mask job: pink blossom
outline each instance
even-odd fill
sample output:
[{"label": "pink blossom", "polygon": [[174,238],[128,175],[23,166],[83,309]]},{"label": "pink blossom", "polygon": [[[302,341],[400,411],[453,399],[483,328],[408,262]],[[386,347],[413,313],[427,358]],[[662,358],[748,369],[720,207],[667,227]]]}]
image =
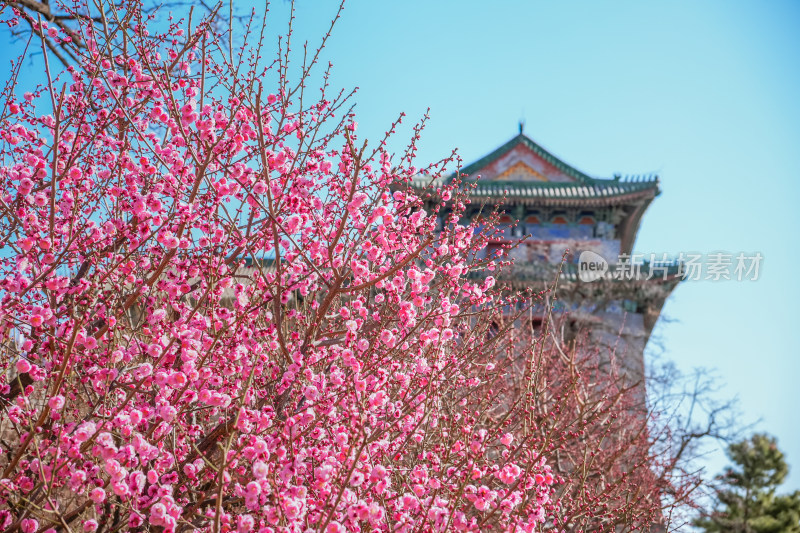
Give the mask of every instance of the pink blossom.
[{"label": "pink blossom", "polygon": [[251,481],[246,485],[245,490],[248,494],[253,495],[257,495],[261,493],[261,487],[257,482],[253,481]]},{"label": "pink blossom", "polygon": [[255,524],[254,518],[249,515],[240,515],[237,519],[237,533],[244,533],[248,532],[252,530]]},{"label": "pink blossom", "polygon": [[76,430],[74,436],[78,442],[83,442],[89,439],[96,432],[96,427],[94,423],[90,421],[88,421],[80,424]]},{"label": "pink blossom", "polygon": [[387,475],[387,471],[385,467],[381,465],[376,465],[372,470],[370,474],[370,481],[374,483],[384,479]]},{"label": "pink blossom", "polygon": [[381,341],[385,344],[389,345],[393,344],[395,338],[392,332],[388,330],[383,330],[381,333]]},{"label": "pink blossom", "polygon": [[347,531],[339,522],[335,521],[331,521],[326,527],[326,533],[344,533]]},{"label": "pink blossom", "polygon": [[120,480],[111,483],[111,488],[115,495],[122,497],[127,496],[130,492],[129,487],[125,483]]},{"label": "pink blossom", "polygon": [[498,476],[500,480],[507,484],[511,484],[514,483],[521,473],[521,469],[518,465],[511,463],[513,464],[508,464],[503,467]]},{"label": "pink blossom", "polygon": [[31,370],[32,366],[27,360],[23,359],[18,359],[15,366],[17,371],[21,374],[27,373]]},{"label": "pink blossom", "polygon": [[186,385],[187,380],[185,374],[181,372],[172,372],[169,376],[167,381],[171,387],[176,388],[180,388]]},{"label": "pink blossom", "polygon": [[313,385],[309,385],[304,388],[304,395],[308,400],[312,402],[316,401],[319,397],[319,390]]},{"label": "pink blossom", "polygon": [[377,407],[382,406],[386,403],[387,399],[385,392],[381,390],[374,393],[369,396],[368,402],[371,407]]},{"label": "pink blossom", "polygon": [[289,498],[284,501],[282,505],[285,515],[290,519],[294,519],[300,515],[302,509],[302,505],[297,500]]},{"label": "pink blossom", "polygon": [[192,464],[185,464],[183,467],[183,471],[186,476],[190,479],[195,479],[197,471],[196,467]]},{"label": "pink blossom", "polygon": [[163,522],[163,518],[167,515],[166,507],[161,503],[156,503],[151,507],[150,514],[151,523],[155,525],[159,525]]}]

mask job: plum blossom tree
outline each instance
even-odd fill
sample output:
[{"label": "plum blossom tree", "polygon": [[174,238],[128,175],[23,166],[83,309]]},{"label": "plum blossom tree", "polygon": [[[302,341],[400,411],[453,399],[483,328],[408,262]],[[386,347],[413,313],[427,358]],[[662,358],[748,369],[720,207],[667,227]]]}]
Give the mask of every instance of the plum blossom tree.
[{"label": "plum blossom tree", "polygon": [[[201,20],[162,18],[139,0],[43,4],[19,0],[2,7],[0,22],[13,30],[32,28],[47,81],[28,88],[17,81],[23,58],[16,60],[0,103],[0,410],[0,529],[7,531],[423,531],[646,530],[689,501],[700,480],[685,464],[687,442],[712,431],[675,427],[643,403],[642,384],[628,381],[589,345],[568,341],[557,333],[565,318],[549,320],[536,332],[529,328],[531,299],[495,286],[493,277],[506,263],[480,257],[493,219],[482,220],[482,229],[457,222],[468,198],[458,181],[443,189],[420,192],[409,185],[422,125],[417,125],[406,151],[394,155],[387,146],[403,117],[372,147],[359,138],[348,94],[329,89],[327,69],[314,84],[322,47],[303,46],[302,62],[293,65],[291,29],[281,41],[274,61],[265,67],[265,19],[249,18],[234,47],[233,26],[220,29],[219,6]],[[66,71],[56,72],[56,51],[68,51]],[[423,169],[439,176],[454,156]],[[448,204],[444,211],[428,207],[434,198]]]},{"label": "plum blossom tree", "polygon": [[[484,348],[489,316],[517,308],[517,298],[499,293],[489,273],[503,264],[473,259],[485,236],[458,223],[458,210],[437,228],[436,213],[425,213],[421,198],[403,186],[417,171],[412,165],[420,126],[404,154],[389,153],[386,137],[372,148],[359,139],[346,93],[330,94],[325,70],[315,96],[307,89],[321,49],[307,49],[293,83],[290,74],[291,31],[282,42],[276,60],[263,68],[264,24],[251,19],[238,47],[209,21],[167,20],[157,25],[136,0],[105,9],[109,24],[77,24],[69,31],[20,11],[3,10],[4,25],[29,23],[39,36],[47,82],[26,91],[14,76],[4,89],[0,115],[0,299],[0,409],[0,529],[7,531],[184,531],[537,530],[555,522],[554,479],[529,426],[508,428],[488,415],[494,399],[485,392],[500,371]],[[84,44],[72,49],[76,63],[57,75],[45,42],[70,38]],[[524,404],[507,410],[506,419],[523,420]],[[455,186],[449,193],[464,207]]]},{"label": "plum blossom tree", "polygon": [[[8,33],[13,42],[29,42],[32,36],[36,38],[34,42],[42,45],[53,58],[64,67],[81,65],[79,59],[87,44],[83,39],[84,31],[81,26],[92,25],[104,30],[109,24],[114,25],[118,19],[112,14],[116,10],[126,10],[126,3],[98,1],[90,1],[86,2],[79,0],[52,2],[48,0],[7,0],[0,6],[0,10],[12,11],[24,15],[18,19],[19,23],[8,27]],[[245,20],[234,12],[233,3],[229,3],[227,13],[222,13],[219,4],[212,5],[203,0],[191,3],[184,0],[171,0],[167,2],[158,2],[154,0],[146,0],[141,3],[141,9],[148,13],[167,8],[172,9],[186,8],[190,5],[197,8],[204,13],[213,15],[211,19],[215,29],[223,29],[225,21],[230,19]],[[40,31],[39,21],[47,23],[46,31]],[[39,55],[41,51],[34,51],[33,55]]]}]

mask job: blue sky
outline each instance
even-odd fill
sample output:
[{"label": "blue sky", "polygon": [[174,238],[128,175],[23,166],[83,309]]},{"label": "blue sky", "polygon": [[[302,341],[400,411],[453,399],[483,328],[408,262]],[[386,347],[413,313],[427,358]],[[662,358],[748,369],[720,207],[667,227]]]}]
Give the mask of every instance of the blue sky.
[{"label": "blue sky", "polygon": [[[739,396],[743,424],[762,420],[755,429],[775,434],[793,469],[784,489],[800,489],[800,408],[798,345],[800,290],[800,210],[800,24],[800,3],[773,1],[634,2],[424,1],[385,2],[350,0],[325,55],[334,63],[333,85],[359,88],[356,111],[362,134],[377,139],[401,110],[414,119],[431,107],[431,120],[421,142],[420,162],[438,160],[455,146],[468,164],[515,136],[520,118],[526,119],[526,134],[576,167],[594,176],[659,172],[663,193],[646,212],[635,248],[642,252],[760,252],[764,257],[758,282],[684,282],[664,307],[664,314],[675,321],[660,323],[656,331],[672,360],[686,372],[695,367],[716,368],[722,387],[719,398]],[[335,9],[332,3],[315,0],[298,1],[297,36],[314,40]],[[706,462],[713,473],[725,466],[724,456],[719,452]],[[275,3],[273,23],[281,23],[286,4]]]},{"label": "blue sky", "polygon": [[[679,286],[665,306],[663,314],[675,321],[658,325],[656,333],[667,348],[667,356],[686,372],[697,366],[717,369],[723,388],[719,397],[740,397],[743,424],[763,420],[756,428],[776,435],[793,468],[785,488],[800,489],[799,342],[800,304],[800,213],[796,208],[800,197],[800,3],[789,1],[754,1],[586,2],[408,0],[401,2],[350,0],[323,59],[334,62],[333,86],[359,88],[356,111],[362,135],[377,140],[402,110],[413,120],[431,108],[431,120],[423,136],[418,162],[438,160],[455,147],[468,164],[515,136],[521,117],[530,137],[572,165],[594,176],[659,172],[664,192],[646,212],[635,248],[640,252],[759,252],[764,256],[760,279],[754,282],[687,282]],[[297,38],[318,40],[336,9],[332,1],[298,0]],[[288,5],[279,0],[273,4],[272,29],[284,30]],[[719,453],[707,462],[714,473],[725,464]],[[397,137],[398,149],[407,139]]]}]

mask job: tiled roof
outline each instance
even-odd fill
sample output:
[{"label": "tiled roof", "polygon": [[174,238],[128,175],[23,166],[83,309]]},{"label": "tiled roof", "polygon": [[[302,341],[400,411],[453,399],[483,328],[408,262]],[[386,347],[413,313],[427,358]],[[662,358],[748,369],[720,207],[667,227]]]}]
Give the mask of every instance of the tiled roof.
[{"label": "tiled roof", "polygon": [[625,182],[610,180],[604,183],[597,180],[592,184],[586,184],[551,182],[498,182],[488,181],[484,182],[478,181],[471,194],[475,196],[512,196],[546,198],[587,198],[619,196],[657,188],[657,181],[651,182]]},{"label": "tiled roof", "polygon": [[[659,192],[657,179],[645,181],[624,181],[612,180],[595,180],[591,183],[538,182],[532,181],[521,182],[501,181],[480,181],[464,184],[463,188],[469,189],[469,194],[472,198],[493,201],[506,200],[506,201],[546,203],[561,203],[569,201],[609,204],[614,204],[640,198],[655,197]],[[420,177],[413,180],[412,187],[422,189],[432,185],[437,190],[444,184],[433,182],[430,178]]]},{"label": "tiled roof", "polygon": [[[659,194],[659,181],[656,175],[617,177],[605,179],[591,177],[557,158],[522,133],[507,143],[481,159],[461,169],[459,173],[433,180],[430,176],[419,175],[412,182],[412,187],[421,189],[433,186],[437,190],[457,177],[461,177],[464,188],[474,187],[469,192],[470,196],[476,199],[486,199],[493,202],[502,199],[514,201],[544,203],[567,203],[588,201],[592,203],[611,204],[623,202],[637,198],[652,198]],[[523,145],[532,151],[539,157],[575,181],[541,181],[535,180],[519,181],[470,179],[476,178],[475,174],[502,157],[519,145]]]}]

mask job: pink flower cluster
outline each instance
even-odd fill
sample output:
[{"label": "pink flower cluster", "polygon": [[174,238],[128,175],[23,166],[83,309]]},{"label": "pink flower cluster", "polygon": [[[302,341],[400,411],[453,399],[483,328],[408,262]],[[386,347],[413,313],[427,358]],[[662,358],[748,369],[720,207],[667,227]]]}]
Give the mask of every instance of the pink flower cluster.
[{"label": "pink flower cluster", "polygon": [[[344,99],[325,95],[309,105],[282,74],[275,94],[262,95],[256,49],[245,49],[241,68],[228,64],[207,20],[183,36],[179,22],[162,32],[130,26],[126,48],[106,47],[87,25],[82,63],[70,70],[56,109],[46,115],[42,98],[15,102],[0,119],[3,254],[0,258],[0,334],[5,346],[0,379],[5,432],[0,467],[0,522],[27,532],[60,527],[64,521],[79,521],[84,531],[150,528],[237,531],[480,530],[491,526],[531,532],[552,512],[553,475],[524,435],[485,418],[490,402],[478,391],[487,372],[484,338],[470,334],[477,321],[507,305],[489,283],[468,276],[496,266],[472,260],[482,236],[457,222],[464,205],[454,184],[445,192],[457,199],[442,228],[407,184],[416,171],[406,158],[392,158],[383,144],[373,152],[361,148],[352,119],[337,122]],[[129,11],[139,12],[138,2],[124,2]]]}]

